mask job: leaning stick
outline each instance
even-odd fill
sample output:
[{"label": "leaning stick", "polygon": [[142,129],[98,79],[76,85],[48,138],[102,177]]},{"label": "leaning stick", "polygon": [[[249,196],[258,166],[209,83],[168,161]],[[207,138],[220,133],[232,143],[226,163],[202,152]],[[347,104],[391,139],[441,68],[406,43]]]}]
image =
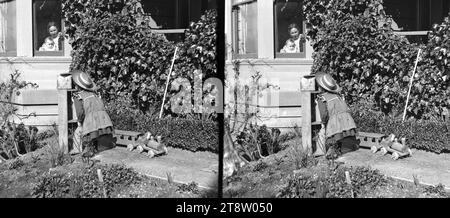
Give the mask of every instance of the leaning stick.
[{"label": "leaning stick", "polygon": [[162,118],[163,109],[165,101],[167,91],[170,79],[170,76],[172,72],[172,67],[173,69],[174,62],[176,58],[176,54],[178,49],[178,47],[176,47],[174,53],[174,54],[171,65],[168,76],[167,80],[164,94],[163,98],[160,112],[159,117],[160,118]]},{"label": "leaning stick", "polygon": [[346,183],[350,186],[351,190],[351,195],[353,199],[355,197],[352,184],[351,182],[350,173],[347,171],[345,171]]},{"label": "leaning stick", "polygon": [[107,190],[106,190],[104,181],[103,176],[101,170],[102,169],[97,169],[97,174],[99,181],[100,182],[102,187],[104,199],[105,198],[109,197],[107,195]]},{"label": "leaning stick", "polygon": [[412,87],[413,80],[415,75],[416,70],[420,55],[421,51],[421,49],[419,49],[418,52],[416,59],[416,60],[413,73],[411,78],[410,81],[409,89],[408,91],[407,98],[404,111],[402,121],[404,121],[406,116],[406,112],[410,96],[410,92]]}]

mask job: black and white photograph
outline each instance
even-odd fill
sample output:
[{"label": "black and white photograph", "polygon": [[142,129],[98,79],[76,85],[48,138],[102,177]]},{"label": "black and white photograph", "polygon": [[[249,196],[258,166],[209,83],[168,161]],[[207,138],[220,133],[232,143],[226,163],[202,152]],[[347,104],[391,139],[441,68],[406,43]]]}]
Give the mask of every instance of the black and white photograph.
[{"label": "black and white photograph", "polygon": [[223,165],[223,198],[448,198],[450,190],[450,127],[449,123],[450,65],[450,0],[232,0],[225,3],[225,32],[226,36],[224,142]]},{"label": "black and white photograph", "polygon": [[282,198],[450,198],[450,0],[0,0],[0,198],[155,199],[155,205],[149,201],[149,210],[178,215],[196,215],[271,214],[292,209]]},{"label": "black and white photograph", "polygon": [[219,188],[219,104],[219,88],[212,78],[218,78],[216,51],[217,0],[0,0],[0,198],[218,198]]}]

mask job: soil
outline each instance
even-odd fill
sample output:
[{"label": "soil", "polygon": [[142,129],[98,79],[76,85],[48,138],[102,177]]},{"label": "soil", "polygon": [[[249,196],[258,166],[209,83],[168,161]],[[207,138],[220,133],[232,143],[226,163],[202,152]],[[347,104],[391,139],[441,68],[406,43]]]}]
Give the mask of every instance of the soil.
[{"label": "soil", "polygon": [[[80,156],[72,156],[72,160],[63,165],[52,168],[50,162],[50,155],[45,146],[35,151],[26,154],[20,157],[0,163],[0,198],[28,198],[32,197],[32,190],[41,175],[49,171],[56,171],[66,173],[75,173],[92,166],[92,163],[86,163],[82,161]],[[138,198],[142,197],[147,198],[159,197],[166,198],[191,198],[210,197],[217,196],[217,192],[209,190],[200,189],[194,185],[189,187],[175,182],[170,183],[165,180],[142,175],[144,179],[139,183],[125,187],[119,187],[111,193],[110,197],[117,198]],[[47,139],[44,145],[55,140],[53,139]],[[105,164],[98,161],[93,164]],[[23,162],[18,165],[17,162]]]},{"label": "soil", "polygon": [[[223,196],[226,198],[273,198],[277,196],[282,188],[286,186],[290,175],[297,174],[316,176],[322,175],[332,163],[324,158],[316,158],[317,164],[304,168],[296,167],[294,154],[296,153],[293,147],[299,140],[289,142],[290,145],[284,150],[260,160],[247,164],[232,176],[224,180],[224,187]],[[398,180],[386,176],[388,182],[386,185],[380,186],[370,190],[366,190],[363,194],[356,197],[363,198],[433,198],[450,197],[450,193],[431,193],[426,190],[426,186],[420,184],[416,186],[414,183]],[[348,166],[344,164],[340,165],[335,162],[333,165],[337,167]]]}]

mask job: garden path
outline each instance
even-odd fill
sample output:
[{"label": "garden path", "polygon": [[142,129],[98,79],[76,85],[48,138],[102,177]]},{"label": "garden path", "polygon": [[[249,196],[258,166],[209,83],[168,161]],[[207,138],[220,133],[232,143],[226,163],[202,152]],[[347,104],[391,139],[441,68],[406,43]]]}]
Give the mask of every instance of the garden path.
[{"label": "garden path", "polygon": [[348,153],[337,159],[337,161],[343,162],[347,165],[354,166],[369,166],[389,176],[394,178],[413,182],[413,175],[416,176],[421,184],[430,185],[434,186],[440,183],[444,185],[447,190],[450,190],[450,154],[439,154],[413,149],[412,148],[413,155],[410,157],[401,158],[397,160],[393,160],[390,155],[383,156],[379,153],[373,153],[368,149],[362,148],[356,151]]},{"label": "garden path", "polygon": [[168,154],[151,158],[147,157],[144,152],[140,154],[135,151],[130,152],[124,147],[117,146],[113,149],[101,152],[92,158],[95,160],[99,160],[103,163],[108,164],[123,164],[134,169],[139,172],[148,176],[167,180],[167,173],[171,174],[174,182],[187,184],[194,181],[198,184],[200,188],[217,189],[218,183],[218,155],[210,152],[192,152],[180,149],[168,147]]}]

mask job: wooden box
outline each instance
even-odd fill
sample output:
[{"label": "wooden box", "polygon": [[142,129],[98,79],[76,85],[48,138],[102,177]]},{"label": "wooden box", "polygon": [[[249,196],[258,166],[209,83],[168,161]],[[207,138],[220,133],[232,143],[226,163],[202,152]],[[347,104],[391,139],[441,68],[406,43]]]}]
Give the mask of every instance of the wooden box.
[{"label": "wooden box", "polygon": [[316,89],[315,80],[315,76],[311,75],[308,75],[301,78],[301,83],[300,85],[301,91],[315,91]]}]

